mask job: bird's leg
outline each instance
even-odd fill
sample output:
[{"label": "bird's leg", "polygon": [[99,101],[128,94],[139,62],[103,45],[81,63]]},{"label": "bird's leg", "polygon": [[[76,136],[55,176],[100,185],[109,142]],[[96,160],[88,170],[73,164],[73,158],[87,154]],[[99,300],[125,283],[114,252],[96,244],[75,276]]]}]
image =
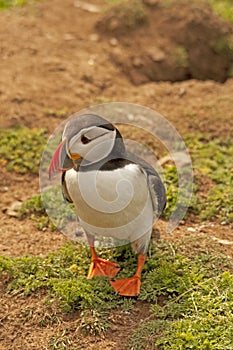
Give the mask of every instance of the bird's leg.
[{"label": "bird's leg", "polygon": [[127,278],[119,280],[111,281],[110,282],[116,293],[122,296],[129,296],[133,297],[134,296],[138,296],[140,292],[141,278],[141,273],[146,259],[146,255],[140,254],[138,256],[138,264],[137,269],[135,273],[131,278]]},{"label": "bird's leg", "polygon": [[90,247],[91,253],[91,262],[87,278],[91,279],[96,276],[102,276],[115,277],[118,272],[119,272],[120,268],[121,267],[117,264],[112,262],[98,257],[94,247],[94,238],[89,236],[87,236]]}]

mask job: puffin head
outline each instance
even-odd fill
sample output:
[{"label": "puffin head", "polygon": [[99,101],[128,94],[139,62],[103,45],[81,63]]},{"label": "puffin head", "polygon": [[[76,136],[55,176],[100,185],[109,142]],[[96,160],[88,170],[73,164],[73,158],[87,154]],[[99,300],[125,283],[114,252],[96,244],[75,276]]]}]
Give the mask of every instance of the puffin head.
[{"label": "puffin head", "polygon": [[82,162],[82,166],[93,164],[106,159],[110,157],[114,157],[124,151],[124,144],[121,135],[115,126],[114,126],[105,119],[95,114],[83,114],[69,120],[65,126],[62,137],[62,141],[57,148],[52,158],[49,169],[49,176],[50,176],[58,171],[65,171],[75,167],[76,164]]}]

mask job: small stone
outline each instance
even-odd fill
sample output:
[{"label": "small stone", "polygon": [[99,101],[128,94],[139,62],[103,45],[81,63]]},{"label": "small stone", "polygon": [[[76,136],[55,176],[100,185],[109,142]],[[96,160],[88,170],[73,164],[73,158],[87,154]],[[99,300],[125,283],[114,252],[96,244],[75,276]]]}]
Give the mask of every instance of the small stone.
[{"label": "small stone", "polygon": [[93,33],[89,35],[89,40],[93,42],[98,42],[100,40],[100,36],[96,33]]},{"label": "small stone", "polygon": [[220,244],[227,245],[233,245],[233,241],[231,241],[224,239],[220,239],[216,237],[212,236],[211,237],[212,239],[216,241]]},{"label": "small stone", "polygon": [[11,204],[10,209],[14,210],[19,211],[22,205],[22,202],[20,201],[15,201]]},{"label": "small stone", "polygon": [[91,66],[93,66],[95,62],[93,58],[91,56],[88,60],[88,64]]},{"label": "small stone", "polygon": [[186,88],[182,87],[183,88],[180,88],[178,95],[181,97],[185,95],[186,93]]},{"label": "small stone", "polygon": [[227,222],[226,221],[222,221],[221,224],[221,225],[225,226],[223,225],[227,225]]},{"label": "small stone", "polygon": [[7,214],[9,216],[13,217],[17,217],[18,215],[18,213],[22,205],[22,202],[18,201],[14,201],[10,206],[10,207],[4,209],[3,212]]},{"label": "small stone", "polygon": [[142,66],[143,64],[143,63],[141,58],[137,56],[138,57],[134,57],[133,60],[133,66],[138,68]]},{"label": "small stone", "polygon": [[154,47],[155,48],[151,48],[147,50],[147,52],[150,58],[155,62],[160,62],[164,60],[166,56],[166,55],[163,51],[158,48]]},{"label": "small stone", "polygon": [[183,275],[183,270],[181,269],[177,269],[176,273],[178,273],[176,274],[180,276]]},{"label": "small stone", "polygon": [[111,46],[115,46],[114,47],[118,45],[118,40],[115,38],[111,38],[109,42]]},{"label": "small stone", "polygon": [[64,40],[67,41],[74,40],[75,39],[74,35],[70,34],[71,33],[66,33],[64,36]]},{"label": "small stone", "polygon": [[17,217],[18,216],[18,212],[10,209],[7,209],[6,212],[7,215],[11,217]]},{"label": "small stone", "polygon": [[88,12],[93,13],[99,13],[100,11],[100,7],[90,3],[82,1],[77,0],[74,2],[74,6],[77,8],[79,8]]},{"label": "small stone", "polygon": [[187,231],[192,232],[196,232],[196,229],[192,227],[188,227],[187,230]]}]

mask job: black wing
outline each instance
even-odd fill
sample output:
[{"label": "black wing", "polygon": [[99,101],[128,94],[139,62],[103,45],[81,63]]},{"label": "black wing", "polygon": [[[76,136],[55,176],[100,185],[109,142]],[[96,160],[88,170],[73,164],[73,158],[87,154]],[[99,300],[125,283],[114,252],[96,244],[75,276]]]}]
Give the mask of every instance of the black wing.
[{"label": "black wing", "polygon": [[73,202],[71,198],[67,189],[65,178],[66,172],[65,170],[62,174],[61,183],[62,181],[62,190],[63,198],[70,203],[72,203]]},{"label": "black wing", "polygon": [[159,217],[165,208],[166,206],[166,192],[165,187],[159,175],[155,169],[148,163],[141,158],[130,152],[127,152],[127,159],[129,159],[135,163],[140,165],[140,166],[145,173],[147,177],[148,184],[152,200],[154,210],[156,217]]}]

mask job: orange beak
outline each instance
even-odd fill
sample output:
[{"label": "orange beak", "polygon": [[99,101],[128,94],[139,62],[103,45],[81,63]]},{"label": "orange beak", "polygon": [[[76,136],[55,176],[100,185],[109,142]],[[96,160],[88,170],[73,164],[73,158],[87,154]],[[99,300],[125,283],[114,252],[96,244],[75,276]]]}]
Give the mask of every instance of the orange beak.
[{"label": "orange beak", "polygon": [[78,154],[71,154],[71,158],[72,160],[76,160],[80,158],[81,156]]}]

